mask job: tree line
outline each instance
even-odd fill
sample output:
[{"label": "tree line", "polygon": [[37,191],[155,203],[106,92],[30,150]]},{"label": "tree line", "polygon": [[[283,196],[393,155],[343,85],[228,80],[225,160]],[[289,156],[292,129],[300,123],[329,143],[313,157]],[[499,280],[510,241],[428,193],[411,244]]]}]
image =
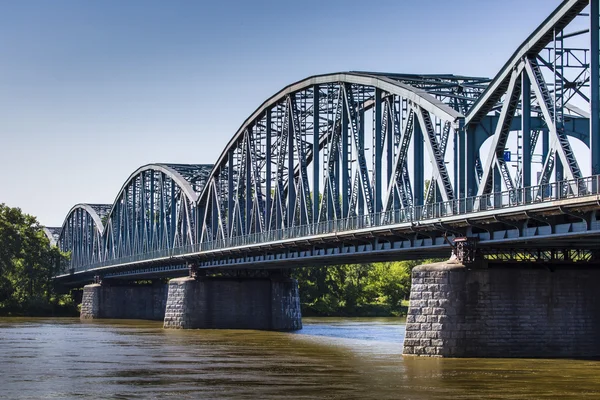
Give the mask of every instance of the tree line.
[{"label": "tree line", "polygon": [[62,295],[57,292],[52,279],[59,271],[62,264],[68,260],[68,255],[62,252],[55,246],[50,247],[50,242],[36,218],[23,212],[18,208],[11,208],[2,203],[0,207],[0,315],[48,315],[59,314],[76,310],[72,300],[69,295]]},{"label": "tree line", "polygon": [[393,261],[372,263],[318,267],[307,267],[294,270],[292,276],[298,280],[303,316],[383,316],[402,315],[406,314],[411,282],[411,272],[414,267],[423,263],[423,261]]}]

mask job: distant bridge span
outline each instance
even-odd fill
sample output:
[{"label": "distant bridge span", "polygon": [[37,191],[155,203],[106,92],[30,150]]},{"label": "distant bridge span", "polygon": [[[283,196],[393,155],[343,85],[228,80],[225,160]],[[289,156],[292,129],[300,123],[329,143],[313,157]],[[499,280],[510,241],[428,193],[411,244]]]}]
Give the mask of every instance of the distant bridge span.
[{"label": "distant bridge span", "polygon": [[[562,259],[599,260],[597,245],[600,240],[600,125],[598,109],[600,87],[598,5],[585,0],[565,0],[519,47],[494,79],[453,75],[430,75],[363,72],[346,72],[314,76],[289,85],[265,101],[241,125],[214,164],[151,164],[139,168],[126,180],[112,205],[76,205],[68,214],[61,229],[48,228],[46,234],[72,255],[70,264],[57,279],[69,285],[90,281],[94,276],[144,278],[185,274],[190,263],[202,268],[270,268],[449,255],[455,237],[476,238],[483,257],[500,261],[527,252],[535,260]],[[586,21],[590,29],[574,30],[577,21]]]}]

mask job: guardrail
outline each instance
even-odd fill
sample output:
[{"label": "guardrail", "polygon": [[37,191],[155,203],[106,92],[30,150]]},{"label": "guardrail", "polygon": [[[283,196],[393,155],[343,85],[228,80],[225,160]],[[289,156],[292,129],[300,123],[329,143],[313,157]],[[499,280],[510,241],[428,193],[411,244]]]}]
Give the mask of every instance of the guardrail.
[{"label": "guardrail", "polygon": [[99,268],[178,256],[182,255],[284,240],[316,236],[319,235],[345,232],[411,222],[416,222],[453,216],[555,201],[563,199],[598,195],[600,187],[600,175],[595,175],[590,177],[572,180],[565,180],[552,183],[479,196],[475,196],[443,202],[340,219],[309,224],[210,241],[169,249],[165,249],[112,259],[72,269],[64,273],[82,272]]}]

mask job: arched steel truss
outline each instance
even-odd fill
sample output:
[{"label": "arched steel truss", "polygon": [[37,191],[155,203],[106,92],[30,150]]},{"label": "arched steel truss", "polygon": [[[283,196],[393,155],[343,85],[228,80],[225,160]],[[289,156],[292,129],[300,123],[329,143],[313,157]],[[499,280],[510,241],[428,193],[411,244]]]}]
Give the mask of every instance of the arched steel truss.
[{"label": "arched steel truss", "polygon": [[106,230],[103,240],[103,260],[107,260],[194,244],[196,236],[196,204],[198,195],[204,188],[212,165],[156,164],[150,164],[137,169],[127,180],[120,190],[112,207],[106,218]]},{"label": "arched steel truss", "polygon": [[[575,180],[588,175],[588,171],[582,172],[579,162],[584,158],[582,153],[576,158],[569,136],[575,137],[583,141],[588,147],[592,174],[600,173],[600,138],[598,118],[598,1],[580,0],[567,0],[562,3],[528,38],[516,51],[489,85],[488,89],[480,96],[466,116],[467,129],[461,134],[461,154],[465,168],[459,185],[463,194],[470,188],[479,188],[469,194],[483,195],[505,191],[512,191],[511,201],[517,202],[522,188],[537,184],[542,186],[536,196],[542,197],[543,187],[554,181],[569,180],[573,182],[562,189],[567,193],[576,193],[586,189]],[[511,171],[505,159],[508,141],[511,135],[516,138],[517,150],[516,170]],[[578,18],[588,18],[590,22],[589,29],[575,30],[568,26]],[[481,161],[477,160],[482,141],[491,137],[491,145],[487,153],[481,155]],[[540,157],[542,166],[536,179],[532,169],[534,155]],[[490,116],[494,116],[493,124],[487,124],[489,128],[484,135],[481,128]],[[589,47],[581,46],[582,40],[591,43]],[[477,165],[478,171],[471,166]]]},{"label": "arched steel truss", "polygon": [[77,204],[69,211],[60,231],[57,243],[61,250],[71,252],[70,268],[75,269],[87,265],[102,261],[102,240],[104,229],[102,220],[107,214],[111,206],[98,204]]},{"label": "arched steel truss", "polygon": [[[390,211],[404,213],[403,222],[440,216],[426,214],[434,207],[419,207],[436,203],[444,204],[444,215],[477,211],[476,204],[498,206],[530,204],[538,196],[543,198],[549,183],[569,179],[573,180],[559,190],[575,196],[596,188],[577,181],[583,175],[569,137],[580,139],[589,149],[592,175],[600,172],[600,133],[599,0],[565,0],[520,47],[494,79],[449,75],[421,75],[351,72],[314,76],[288,86],[267,100],[244,121],[214,165],[150,164],[136,170],[121,188],[113,205],[102,216],[93,205],[76,205],[67,216],[58,242],[62,249],[73,251],[72,266],[77,267],[127,257],[183,247],[207,242],[226,243],[225,239],[303,226],[343,222],[359,215],[367,226],[386,224]],[[570,24],[578,17],[589,17],[589,29],[573,31]],[[541,164],[537,180],[532,165],[534,157],[541,156]],[[506,159],[508,143],[515,148],[516,160]],[[570,43],[583,37],[591,45],[585,48]],[[464,199],[474,195],[482,196],[468,202]],[[536,192],[530,188],[534,182],[540,185]],[[482,151],[487,140],[490,150]]]},{"label": "arched steel truss", "polygon": [[43,230],[49,241],[51,246],[55,246],[59,243],[58,242],[62,228],[58,227],[43,227]]},{"label": "arched steel truss", "polygon": [[[199,198],[200,242],[368,214],[441,200],[452,200],[454,195],[453,185],[445,164],[448,139],[462,128],[464,117],[462,112],[468,109],[485,87],[487,79],[444,75],[429,75],[373,74],[362,72],[353,72],[312,77],[288,86],[261,105],[241,126],[216,163],[206,188]],[[433,165],[433,184],[425,196],[425,162]]]}]

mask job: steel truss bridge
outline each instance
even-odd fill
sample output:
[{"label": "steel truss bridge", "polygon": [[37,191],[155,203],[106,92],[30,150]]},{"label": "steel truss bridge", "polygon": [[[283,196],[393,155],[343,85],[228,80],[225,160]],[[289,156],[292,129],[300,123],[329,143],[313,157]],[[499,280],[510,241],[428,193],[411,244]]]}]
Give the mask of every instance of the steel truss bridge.
[{"label": "steel truss bridge", "polygon": [[272,268],[449,255],[453,240],[463,236],[477,241],[482,256],[495,260],[533,260],[567,262],[600,261],[600,135],[599,0],[565,0],[523,43],[493,79],[455,75],[422,75],[363,72],[347,72],[314,76],[289,85],[265,101],[241,124],[214,165],[150,164],[135,170],[122,186],[113,204],[77,204],[69,211],[61,228],[46,228],[47,236],[63,250],[71,252],[71,262],[57,279],[66,282],[84,282],[94,276],[140,278],[184,274],[190,262],[200,268]]}]

